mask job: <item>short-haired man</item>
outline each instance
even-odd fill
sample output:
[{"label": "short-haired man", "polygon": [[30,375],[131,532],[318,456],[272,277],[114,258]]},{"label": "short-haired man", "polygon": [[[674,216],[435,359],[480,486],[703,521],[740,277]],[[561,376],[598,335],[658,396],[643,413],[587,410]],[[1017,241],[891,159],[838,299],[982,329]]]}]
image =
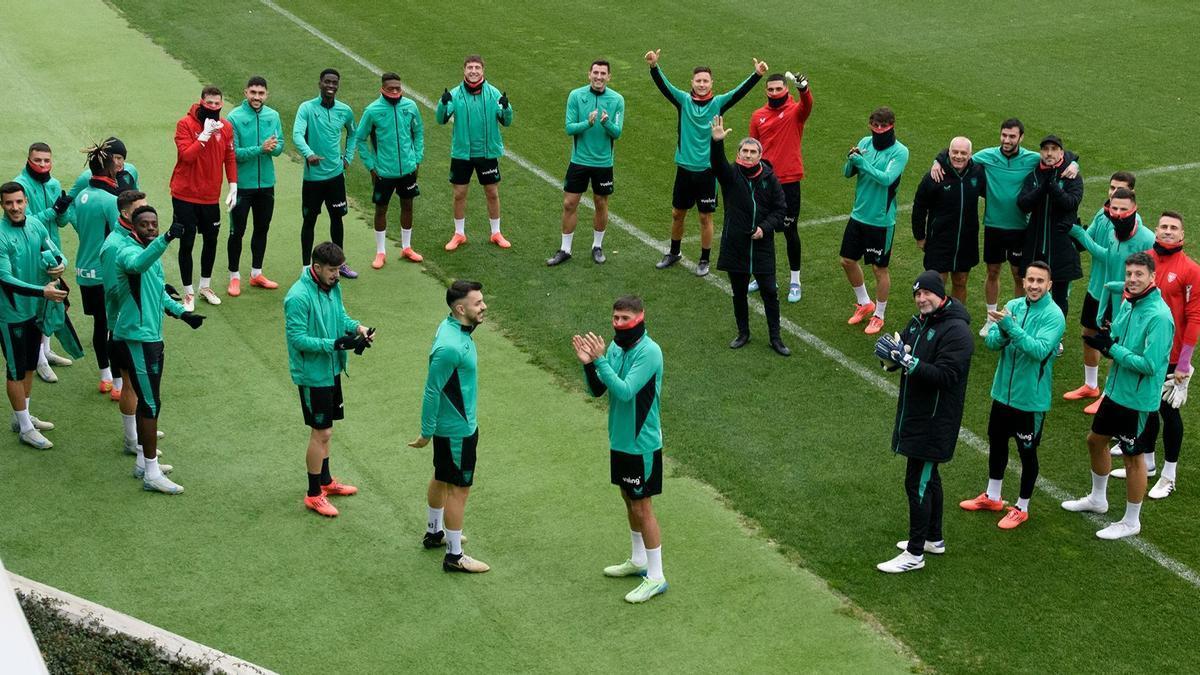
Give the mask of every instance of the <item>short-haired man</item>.
[{"label": "short-haired man", "polygon": [[274,159],[284,152],[283,133],[279,113],[266,104],[269,92],[266,79],[258,75],[250,77],[244,90],[245,100],[227,116],[233,132],[233,141],[240,182],[236,202],[230,212],[231,230],[227,245],[230,279],[227,292],[231,298],[241,294],[240,275],[240,256],[248,219],[253,213],[253,227],[250,246],[252,261],[249,285],[269,290],[278,288],[278,284],[264,276],[263,269],[268,233],[273,215],[275,198],[274,191],[276,181]]},{"label": "short-haired man", "polygon": [[636,296],[622,296],[613,303],[612,322],[615,333],[613,342],[606,347],[604,340],[593,333],[572,336],[572,345],[584,368],[585,381],[592,397],[609,396],[610,481],[620,490],[630,528],[632,548],[630,557],[622,563],[605,567],[603,573],[610,577],[643,576],[642,582],[624,597],[628,603],[641,603],[667,591],[668,587],[662,568],[661,533],[651,499],[662,492],[662,437],[660,411],[663,360],[661,348],[646,334],[643,300]]},{"label": "short-haired man", "polygon": [[453,251],[466,242],[465,225],[467,197],[471,175],[475,175],[485,194],[491,234],[490,242],[503,249],[511,248],[510,242],[501,234],[499,188],[500,179],[499,159],[505,153],[500,126],[511,126],[514,112],[507,96],[485,79],[485,65],[482,56],[473,53],[465,58],[463,68],[463,81],[452,90],[444,89],[435,112],[435,120],[441,126],[454,119],[451,143],[450,181],[453,191],[454,234],[444,247],[446,251]]},{"label": "short-haired man", "polygon": [[[801,182],[804,177],[802,146],[805,125],[813,109],[813,99],[807,76],[789,71],[782,74],[772,74],[766,78],[767,103],[751,114],[749,136],[760,141],[763,147],[763,156],[771,165],[782,186],[787,208],[780,229],[784,236],[790,272],[788,301],[793,303],[801,300],[802,290],[800,278],[802,249],[798,229],[798,219],[801,206]],[[787,88],[788,83],[796,87],[797,98],[793,99]],[[758,285],[756,281],[751,283],[750,292],[757,290]]]},{"label": "short-haired man", "polygon": [[[1138,212],[1135,194],[1131,188],[1119,187],[1111,191],[1102,212],[1093,220],[1092,227],[1087,230],[1078,225],[1071,228],[1071,236],[1089,251],[1092,258],[1091,276],[1081,313],[1084,338],[1107,328],[1116,309],[1121,304],[1125,259],[1133,253],[1149,249],[1154,243],[1154,232],[1143,226]],[[1099,397],[1098,368],[1100,353],[1084,342],[1085,386],[1063,394],[1066,400]],[[1086,414],[1094,414],[1100,405],[1098,400],[1084,408]],[[1115,290],[1106,290],[1106,284],[1114,284]],[[1094,298],[1092,293],[1094,287],[1100,290]],[[1100,283],[1094,283],[1096,277],[1100,277]],[[1148,459],[1154,460],[1152,452]],[[1151,462],[1149,470],[1154,470]]]},{"label": "short-haired man", "polygon": [[36,318],[44,300],[60,302],[66,299],[68,292],[57,283],[65,270],[66,261],[41,222],[26,215],[26,199],[24,189],[17,181],[0,184],[0,209],[4,210],[0,222],[0,287],[4,292],[0,297],[0,331],[6,362],[6,392],[13,411],[13,424],[22,442],[38,449],[48,449],[54,446],[40,431],[53,429],[55,424],[32,417],[30,410],[32,384],[42,337]]},{"label": "short-haired man", "polygon": [[1113,361],[1105,382],[1104,394],[1087,438],[1091,467],[1092,489],[1086,497],[1062,502],[1063,509],[1076,512],[1106,513],[1108,509],[1106,490],[1111,466],[1110,446],[1115,436],[1123,452],[1127,479],[1127,503],[1124,518],[1096,532],[1099,538],[1113,540],[1140,533],[1140,508],[1146,492],[1147,474],[1142,454],[1153,450],[1159,424],[1158,413],[1175,331],[1172,315],[1155,283],[1155,263],[1150,255],[1140,251],[1125,259],[1124,299],[1108,331],[1085,338],[1088,344]]},{"label": "short-haired man", "polygon": [[487,306],[483,299],[481,283],[456,279],[446,291],[446,301],[451,313],[438,326],[429,357],[429,367],[422,400],[420,436],[408,445],[415,448],[425,447],[432,439],[434,474],[427,488],[428,521],[422,544],[428,549],[446,545],[442,566],[445,572],[483,573],[491,569],[488,565],[465,554],[462,547],[465,506],[473,483],[479,434],[476,418],[477,388],[477,355],[472,333],[483,322]]},{"label": "short-haired man", "polygon": [[[340,85],[340,74],[336,69],[327,68],[320,72],[318,81],[319,95],[301,103],[297,111],[292,131],[293,143],[305,160],[302,188],[302,225],[301,232],[302,264],[306,270],[310,264],[317,219],[323,207],[328,211],[330,227],[330,240],[340,249],[344,249],[344,216],[348,213],[344,172],[353,160],[356,144],[354,113],[348,105],[336,98]],[[353,279],[359,275],[343,261],[338,272],[343,277]],[[343,151],[343,132],[345,136],[345,146]]]},{"label": "short-haired man", "polygon": [[710,169],[710,148],[711,122],[714,117],[723,115],[752,90],[768,69],[767,63],[755,59],[753,72],[734,89],[719,95],[713,95],[713,79],[711,69],[705,65],[693,68],[690,91],[686,92],[674,87],[662,72],[658,65],[661,49],[646,52],[644,57],[650,68],[650,76],[661,93],[677,110],[677,136],[674,160],[677,167],[672,198],[671,248],[655,266],[662,270],[677,263],[682,258],[681,245],[687,213],[695,206],[698,211],[701,230],[701,253],[696,269],[696,276],[708,275],[713,234],[713,215],[717,206],[716,183]]},{"label": "short-haired man", "polygon": [[1008,301],[1003,310],[994,312],[992,326],[983,344],[990,350],[1000,352],[991,390],[992,402],[988,425],[989,453],[987,490],[975,498],[960,502],[960,507],[969,511],[1001,511],[1005,505],[1001,492],[1004,473],[1008,463],[1010,439],[1015,440],[1021,463],[1019,498],[997,525],[1002,529],[1013,529],[1029,519],[1029,504],[1039,471],[1037,450],[1041,441],[1045,416],[1050,409],[1053,363],[1057,356],[1057,347],[1065,330],[1065,320],[1060,309],[1049,297],[1051,282],[1049,265],[1040,261],[1033,261],[1026,270],[1024,281],[1025,296]]},{"label": "short-haired man", "polygon": [[[51,146],[43,142],[35,142],[29,146],[26,165],[12,180],[24,188],[27,200],[27,213],[44,224],[54,244],[61,250],[62,246],[58,229],[69,223],[69,209],[73,199],[63,191],[60,181],[51,175],[53,163]],[[50,335],[44,335],[38,358],[37,374],[45,382],[57,382],[58,378],[50,366],[71,366],[72,360],[54,353],[50,348]]]},{"label": "short-haired man", "polygon": [[[856,178],[854,206],[844,231],[840,252],[841,265],[855,294],[855,310],[847,323],[854,326],[871,317],[863,331],[867,334],[877,334],[883,327],[891,283],[889,268],[897,209],[896,198],[901,178],[909,157],[908,148],[895,139],[895,113],[885,105],[873,111],[869,117],[870,133],[850,149],[844,168],[845,178]],[[866,286],[860,260],[871,266],[876,282],[876,302],[871,302]]]},{"label": "short-haired man", "polygon": [[185,489],[165,476],[172,467],[158,463],[158,437],[157,420],[162,408],[160,388],[164,363],[162,320],[164,313],[182,320],[194,330],[200,327],[206,317],[186,310],[166,293],[161,258],[171,240],[184,236],[186,225],[175,221],[166,233],[159,235],[157,212],[150,206],[140,206],[132,212],[128,229],[123,221],[120,227],[123,232],[105,254],[106,262],[113,268],[109,276],[115,278],[113,293],[117,307],[113,332],[116,350],[121,353],[115,360],[127,369],[136,398],[136,419],[138,444],[133,475],[143,480],[143,490],[179,495]]},{"label": "short-haired man", "polygon": [[1036,168],[1027,175],[1017,199],[1018,207],[1029,216],[1022,261],[1024,266],[1035,260],[1042,260],[1052,268],[1052,299],[1067,316],[1070,282],[1082,277],[1079,253],[1070,235],[1071,228],[1078,223],[1078,208],[1083,196],[1083,180],[1079,176],[1067,178],[1066,171],[1070,166],[1060,137],[1048,134],[1040,143],[1040,159]]},{"label": "short-haired man", "polygon": [[1172,314],[1175,332],[1168,361],[1168,376],[1164,382],[1160,410],[1165,460],[1160,478],[1148,494],[1151,499],[1161,499],[1170,495],[1176,487],[1176,472],[1185,429],[1179,409],[1186,401],[1188,388],[1193,370],[1191,360],[1197,340],[1200,336],[1200,266],[1182,251],[1184,244],[1184,226],[1182,214],[1174,211],[1164,211],[1158,220],[1155,243],[1148,253],[1155,260],[1156,284]]},{"label": "short-haired man", "polygon": [[199,295],[212,306],[222,303],[210,285],[219,242],[220,212],[219,206],[223,170],[230,187],[224,204],[231,209],[238,201],[238,170],[232,123],[219,117],[223,102],[221,89],[210,85],[202,89],[200,101],[193,103],[186,115],[177,122],[174,139],[177,150],[177,160],[170,182],[173,212],[171,222],[184,224],[184,233],[180,240],[178,260],[183,288],[183,305],[187,311],[194,311],[196,291],[193,286],[193,269],[192,252],[197,231],[202,236]]},{"label": "short-haired man", "polygon": [[951,140],[942,182],[936,182],[929,172],[922,179],[915,194],[911,223],[916,244],[924,251],[924,268],[937,271],[943,275],[943,280],[952,282],[951,295],[965,306],[970,270],[979,263],[979,226],[978,203],[986,195],[986,175],[983,167],[972,160],[972,145],[970,139],[960,136]]},{"label": "short-haired man", "polygon": [[878,570],[888,573],[902,573],[924,567],[924,552],[940,554],[945,551],[942,523],[943,492],[938,466],[952,459],[961,423],[971,357],[974,345],[969,326],[969,315],[961,304],[946,295],[941,277],[936,271],[928,270],[918,276],[912,290],[918,311],[902,333],[881,336],[876,342],[875,353],[888,370],[901,370],[898,402],[892,441],[892,451],[907,458],[905,485],[909,509],[909,538],[896,544],[902,551],[895,558],[877,565]]},{"label": "short-haired man", "polygon": [[564,196],[560,249],[545,262],[550,267],[570,260],[574,233],[578,218],[578,207],[583,194],[591,184],[594,206],[592,259],[595,264],[604,264],[603,241],[608,219],[608,200],[614,190],[613,149],[616,140],[620,138],[624,121],[624,97],[608,86],[611,75],[609,62],[598,58],[589,65],[588,84],[575,89],[569,94],[566,105],[565,133],[572,138],[572,153],[563,186]]},{"label": "short-haired man", "polygon": [[350,317],[343,304],[339,278],[345,256],[340,247],[332,242],[322,242],[311,253],[311,264],[289,290],[284,301],[285,332],[292,380],[298,386],[304,422],[311,430],[306,453],[308,488],[304,501],[305,507],[323,516],[334,517],[340,512],[328,501],[327,496],[347,496],[357,494],[358,488],[339,482],[331,476],[329,465],[330,445],[334,422],[345,418],[340,376],[346,369],[348,350],[360,355],[374,342],[375,330]]},{"label": "short-haired man", "polygon": [[403,85],[399,75],[393,72],[382,73],[380,96],[365,108],[356,131],[356,143],[365,166],[371,174],[373,186],[374,222],[376,255],[371,268],[380,270],[386,263],[386,242],[387,216],[393,193],[399,198],[402,245],[401,257],[415,263],[421,262],[424,258],[412,248],[413,200],[420,194],[417,179],[419,165],[423,162],[424,148],[423,124],[418,106],[411,98],[404,97]]}]

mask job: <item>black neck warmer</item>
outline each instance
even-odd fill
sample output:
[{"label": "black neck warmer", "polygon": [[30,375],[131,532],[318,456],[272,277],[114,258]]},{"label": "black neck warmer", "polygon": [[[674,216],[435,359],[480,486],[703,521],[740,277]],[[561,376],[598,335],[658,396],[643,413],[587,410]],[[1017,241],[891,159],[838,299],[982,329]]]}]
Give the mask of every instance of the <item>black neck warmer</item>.
[{"label": "black neck warmer", "polygon": [[642,321],[629,328],[619,329],[615,329],[614,341],[618,346],[627,351],[635,345],[644,335],[646,331],[645,322]]},{"label": "black neck warmer", "polygon": [[894,128],[885,132],[879,133],[872,131],[872,144],[875,150],[880,151],[884,150],[892,146],[896,142]]}]

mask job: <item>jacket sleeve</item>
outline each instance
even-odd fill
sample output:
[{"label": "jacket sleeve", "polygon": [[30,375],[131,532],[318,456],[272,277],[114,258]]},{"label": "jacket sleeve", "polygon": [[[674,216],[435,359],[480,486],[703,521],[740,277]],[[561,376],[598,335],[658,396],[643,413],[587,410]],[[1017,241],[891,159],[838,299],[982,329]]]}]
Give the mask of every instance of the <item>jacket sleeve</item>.
[{"label": "jacket sleeve", "polygon": [[679,108],[689,95],[672,85],[658,66],[655,66],[650,69],[650,74],[653,81],[663,96],[675,106]]},{"label": "jacket sleeve", "polygon": [[0,250],[0,285],[4,290],[15,294],[33,297],[43,297],[43,287],[21,280],[14,273],[8,249],[4,248]]},{"label": "jacket sleeve", "polygon": [[430,355],[428,374],[423,393],[421,413],[421,436],[425,438],[432,438],[436,429],[442,391],[444,387],[456,370],[458,362],[451,350],[444,348],[436,348]]},{"label": "jacket sleeve", "polygon": [[[1184,310],[1184,326],[1182,330],[1182,346],[1195,346],[1200,336],[1200,267],[1193,267],[1187,281]],[[1177,332],[1181,329],[1176,327]]]},{"label": "jacket sleeve", "polygon": [[736,88],[717,97],[715,101],[718,104],[719,114],[723,114],[730,109],[752,90],[755,85],[760,81],[762,76],[755,71],[740,84]]},{"label": "jacket sleeve", "polygon": [[306,160],[315,154],[306,141],[306,136],[308,123],[307,114],[307,106],[303,104],[298,109],[294,122],[292,134],[293,142],[297,150],[302,156]]},{"label": "jacket sleeve", "polygon": [[931,190],[934,185],[930,174],[926,173],[919,184],[914,197],[911,220],[913,236],[916,241],[924,241],[927,236],[927,225],[932,198]]},{"label": "jacket sleeve", "polygon": [[343,161],[346,166],[352,163],[355,153],[357,143],[356,140],[356,127],[352,111],[347,108],[344,124],[347,138],[346,142],[345,153],[343,157]]},{"label": "jacket sleeve", "polygon": [[576,108],[573,104],[573,96],[569,96],[567,102],[565,114],[565,123],[564,127],[566,135],[574,136],[582,133],[587,130],[590,126],[586,118],[581,119]]},{"label": "jacket sleeve", "polygon": [[457,85],[455,90],[451,92],[451,102],[445,103],[439,98],[438,104],[435,109],[435,120],[437,124],[442,125],[446,124],[454,114],[455,110],[455,104],[454,95],[458,90]]},{"label": "jacket sleeve", "polygon": [[162,304],[164,313],[174,318],[180,318],[186,311],[182,304],[173,299],[164,289],[162,295]]},{"label": "jacket sleeve", "polygon": [[140,275],[145,273],[154,263],[162,257],[168,246],[165,234],[158,237],[143,249],[139,250],[133,246],[128,246],[120,249],[115,262],[119,271]]},{"label": "jacket sleeve", "polygon": [[1167,362],[1172,348],[1174,336],[1174,326],[1169,314],[1164,312],[1163,317],[1157,317],[1148,322],[1139,353],[1120,343],[1114,343],[1109,352],[1115,362],[1142,375],[1152,375],[1159,365]]},{"label": "jacket sleeve", "polygon": [[352,333],[356,331],[360,325],[360,322],[350,317],[343,304],[342,311],[342,327],[344,333]]},{"label": "jacket sleeve", "polygon": [[616,400],[624,402],[633,400],[637,394],[655,375],[662,366],[662,358],[660,350],[641,350],[633,362],[627,375],[622,379],[608,362],[608,355],[595,361],[598,378],[607,386],[610,395]]},{"label": "jacket sleeve", "polygon": [[594,397],[599,397],[603,395],[607,392],[607,387],[599,377],[597,371],[595,362],[584,364],[585,383],[587,384],[589,393]]},{"label": "jacket sleeve", "polygon": [[1083,179],[1077,176],[1075,178],[1063,181],[1064,185],[1060,186],[1057,180],[1048,180],[1048,189],[1051,197],[1060,208],[1066,210],[1073,210],[1077,209],[1082,200],[1084,189]]},{"label": "jacket sleeve", "polygon": [[179,161],[187,163],[195,162],[203,150],[205,144],[192,134],[188,124],[187,117],[180,119],[177,123],[174,139],[177,150],[177,156]]},{"label": "jacket sleeve", "polygon": [[273,134],[277,141],[275,149],[270,154],[274,157],[281,156],[285,149],[285,143],[280,119],[277,113],[274,116],[274,129]]},{"label": "jacket sleeve", "polygon": [[801,127],[806,123],[812,111],[813,105],[813,97],[810,88],[803,91],[799,91],[798,106],[798,111],[796,117],[797,125]]},{"label": "jacket sleeve", "polygon": [[301,352],[319,353],[334,353],[334,339],[314,337],[308,334],[308,322],[309,304],[307,299],[302,296],[294,296],[285,300],[285,325],[286,337],[288,345]]},{"label": "jacket sleeve", "polygon": [[907,376],[929,382],[941,389],[949,388],[955,385],[968,374],[973,347],[973,342],[968,329],[964,325],[948,331],[937,346],[937,350],[932,359],[920,359],[909,372]]},{"label": "jacket sleeve", "polygon": [[423,161],[425,148],[424,143],[424,133],[423,120],[420,113],[420,109],[414,106],[414,112],[410,129],[412,136],[412,140],[416,164],[420,165]]},{"label": "jacket sleeve", "polygon": [[1024,354],[1038,361],[1042,361],[1055,351],[1065,331],[1065,321],[1061,315],[1053,314],[1052,319],[1040,323],[1031,331],[1026,331],[1017,324],[1009,314],[1001,323],[1001,327],[1010,338],[1013,345]]},{"label": "jacket sleeve", "polygon": [[1009,344],[1010,339],[1002,329],[999,323],[992,323],[984,340],[984,344],[987,349],[994,351],[999,351]]},{"label": "jacket sleeve", "polygon": [[374,171],[376,164],[376,157],[375,152],[369,141],[369,137],[374,125],[370,115],[370,109],[364,110],[364,112],[355,133],[356,142],[363,164],[368,171]]},{"label": "jacket sleeve", "polygon": [[844,177],[851,178],[858,174],[858,168],[852,158],[848,157],[844,165],[843,170]]},{"label": "jacket sleeve", "polygon": [[235,155],[238,161],[247,161],[262,154],[262,149],[260,145],[256,145],[248,139],[242,139],[239,133],[237,125],[232,125],[233,142]]},{"label": "jacket sleeve", "polygon": [[608,120],[600,123],[607,134],[611,139],[616,140],[620,138],[623,130],[625,107],[624,97],[617,99],[614,110],[610,111]]},{"label": "jacket sleeve", "polygon": [[884,169],[880,170],[866,162],[859,162],[855,164],[863,176],[871,179],[885,186],[890,186],[899,179],[906,166],[909,156],[908,148],[904,148],[899,151],[893,153]]},{"label": "jacket sleeve", "polygon": [[730,179],[731,175],[731,168],[725,155],[723,140],[712,139],[710,143],[710,164],[714,175],[722,186],[726,185]]},{"label": "jacket sleeve", "polygon": [[511,102],[505,107],[501,108],[498,103],[499,96],[503,94],[493,86],[493,91],[496,95],[497,105],[497,110],[496,117],[500,124],[506,127],[511,126],[514,115],[514,108]]},{"label": "jacket sleeve", "polygon": [[1019,209],[1025,213],[1029,213],[1035,208],[1037,199],[1040,197],[1045,185],[1038,182],[1038,172],[1035,168],[1025,178],[1017,197],[1017,204]]},{"label": "jacket sleeve", "polygon": [[786,200],[780,182],[776,176],[772,176],[767,186],[770,208],[765,217],[757,224],[751,223],[751,233],[755,226],[762,228],[764,237],[771,237],[780,227],[787,209]]},{"label": "jacket sleeve", "polygon": [[226,127],[226,134],[224,158],[224,164],[226,180],[230,183],[235,183],[238,181],[237,174],[237,158],[234,146],[233,124],[226,119],[223,123]]}]

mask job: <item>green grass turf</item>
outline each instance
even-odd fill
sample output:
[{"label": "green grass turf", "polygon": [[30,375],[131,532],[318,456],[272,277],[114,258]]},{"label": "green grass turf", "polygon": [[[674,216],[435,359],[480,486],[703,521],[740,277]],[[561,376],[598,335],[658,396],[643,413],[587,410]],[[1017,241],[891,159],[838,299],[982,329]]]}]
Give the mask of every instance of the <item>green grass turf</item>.
[{"label": "green grass turf", "polygon": [[[906,671],[918,663],[814,575],[793,565],[703,483],[671,469],[660,505],[671,591],[645,607],[631,608],[620,600],[633,583],[602,578],[597,569],[626,555],[628,543],[619,501],[606,480],[603,407],[585,403],[573,368],[565,388],[491,326],[476,333],[482,358],[480,422],[483,432],[478,484],[468,515],[469,550],[495,567],[478,579],[442,574],[438,553],[419,549],[429,453],[404,447],[415,434],[428,344],[444,310],[441,284],[412,265],[395,263],[344,287],[352,314],[379,328],[377,347],[353,362],[346,383],[348,421],[336,427],[334,472],[364,492],[338,501],[343,517],[323,520],[302,509],[301,451],[307,437],[286,368],[281,311],[282,294],[252,290],[218,308],[200,307],[210,319],[198,333],[168,321],[162,445],[187,493],[178,497],[143,494],[122,453],[116,407],[95,393],[95,371],[89,359],[59,370],[60,384],[35,386],[33,410],[59,423],[52,452],[35,452],[10,439],[1,453],[4,478],[14,487],[4,492],[0,549],[9,568],[281,672],[432,671],[452,659],[457,669],[485,671],[616,671],[634,660],[644,669]],[[9,114],[3,165],[19,167],[27,141],[44,138],[56,148],[57,175],[73,178],[82,141],[117,131],[125,140],[154,203],[166,205],[173,123],[199,90],[197,79],[129,28],[105,5],[80,0],[63,3],[52,48],[38,49],[35,33],[16,32],[0,45],[0,65],[30,83]],[[299,164],[285,159],[267,272],[282,282],[294,280]],[[362,221],[354,220],[346,241],[353,254],[369,251],[370,237]],[[587,325],[599,328],[607,318],[605,301],[587,309]],[[112,58],[94,56],[95,37],[120,47]],[[5,10],[7,23],[33,22],[32,9]],[[95,65],[84,88],[75,79],[83,62]],[[74,235],[65,231],[66,249],[74,252]],[[488,299],[503,307],[503,292]]]},{"label": "green grass turf", "polygon": [[[595,309],[620,292],[637,291],[650,302],[649,326],[666,351],[670,368],[664,392],[668,450],[682,473],[710,483],[800,560],[881,620],[934,667],[949,671],[1180,668],[1179,656],[1160,639],[1196,623],[1198,591],[1126,545],[1098,542],[1093,523],[1062,511],[1043,494],[1035,495],[1032,521],[1014,533],[997,532],[993,517],[957,514],[954,501],[977,494],[986,478],[983,457],[966,447],[945,471],[951,555],[899,580],[873,571],[905,529],[901,462],[886,454],[894,400],[803,344],[787,362],[768,352],[756,321],[756,341],[737,354],[723,347],[733,332],[727,297],[681,271],[654,272],[655,253],[618,230],[605,241],[611,261],[602,269],[580,260],[550,271],[540,266],[557,245],[559,191],[509,162],[502,163],[505,229],[516,248],[503,254],[480,244],[485,230],[480,194],[474,193],[467,225],[473,243],[452,256],[437,249],[449,234],[448,135],[427,117],[427,148],[415,240],[437,275],[472,275],[487,282],[495,321],[533,361],[572,383],[577,371],[564,337],[603,324]],[[627,129],[617,148],[617,192],[611,208],[655,236],[666,238],[674,111],[651,85],[640,56],[649,48],[663,47],[663,67],[678,85],[696,62],[714,66],[718,90],[732,86],[750,71],[752,56],[811,75],[816,104],[805,142],[804,220],[847,212],[852,188],[840,175],[845,149],[863,135],[869,109],[886,102],[898,110],[898,137],[912,149],[912,164],[900,191],[907,202],[923,168],[954,134],[967,132],[981,148],[996,143],[999,120],[1018,114],[1028,126],[1028,145],[1053,130],[1081,155],[1088,186],[1082,211],[1086,218],[1102,203],[1101,182],[1112,171],[1197,161],[1185,121],[1200,102],[1188,82],[1188,33],[1197,9],[1165,2],[1124,5],[1092,1],[1061,9],[1029,4],[964,7],[961,3],[904,3],[868,11],[847,11],[842,3],[673,3],[659,2],[563,7],[550,2],[346,5],[304,0],[285,5],[372,62],[401,73],[410,87],[430,97],[459,80],[462,55],[483,52],[492,81],[510,94],[517,120],[504,134],[510,147],[553,174],[564,170],[570,147],[561,130],[563,100],[597,54],[614,62],[612,85],[627,97]],[[146,0],[116,0],[130,21],[207,79],[236,91],[252,71],[269,77],[275,102],[285,113],[315,91],[316,74],[327,65],[343,69],[342,96],[359,111],[377,91],[377,79],[360,66],[255,2],[221,2],[203,21]],[[805,300],[784,313],[867,368],[875,368],[868,339],[843,324],[852,300],[835,259],[841,223],[805,228]],[[1191,517],[1197,501],[1187,489],[1200,475],[1185,457],[1177,496],[1145,507],[1143,537],[1195,570],[1200,565]],[[1060,404],[1049,417],[1042,455],[1043,474],[1076,494],[1088,488],[1083,438],[1088,424],[1077,404]],[[1195,213],[1194,171],[1147,176],[1138,186],[1146,214],[1168,207]],[[984,432],[994,356],[979,351],[972,371],[966,426]],[[1077,282],[1065,356],[1056,371],[1057,393],[1079,384],[1077,321],[1082,284]],[[902,218],[893,264],[898,290],[919,271],[919,257]],[[732,129],[742,128],[762,97],[757,93],[729,114]],[[889,325],[897,328],[912,309],[903,290],[894,296]],[[1132,612],[1138,629],[1108,641],[1101,626],[1127,626]],[[361,200],[366,196],[365,171],[352,169],[351,188]],[[978,279],[972,286],[971,310],[982,313]],[[1109,499],[1119,513],[1122,485],[1114,480]],[[350,254],[363,265],[371,258],[369,245]],[[1193,430],[1199,422],[1193,408],[1184,413]],[[586,252],[586,227],[575,250]]]}]

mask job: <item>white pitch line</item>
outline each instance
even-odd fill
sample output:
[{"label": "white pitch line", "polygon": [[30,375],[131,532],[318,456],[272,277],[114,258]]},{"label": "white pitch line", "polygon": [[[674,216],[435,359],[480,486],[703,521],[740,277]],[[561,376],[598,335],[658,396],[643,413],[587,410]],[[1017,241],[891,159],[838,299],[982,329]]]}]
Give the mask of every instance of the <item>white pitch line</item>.
[{"label": "white pitch line", "polygon": [[[781,326],[826,357],[846,367],[864,380],[890,395],[898,396],[898,387],[890,380],[859,364],[831,345],[785,317],[781,317]],[[296,25],[376,75],[381,75],[382,69],[352,51],[314,26],[270,0],[259,0],[262,4],[272,9]],[[1122,540],[1153,561],[1195,587],[1200,589],[1200,575],[1186,565],[1172,558],[1152,544],[1138,537],[1130,537]],[[663,252],[664,244],[610,210],[609,221],[651,248]],[[537,176],[555,188],[562,189],[559,179],[507,148],[504,154],[509,160]],[[1063,501],[1074,498],[1071,494],[1049,481],[1039,477],[1038,484],[1042,490],[1055,500]],[[960,428],[960,437],[969,445],[984,454],[988,452],[987,442],[966,428]],[[1200,162],[1142,170],[1141,174],[1164,173],[1200,167]],[[732,295],[732,290],[726,280],[709,274],[702,279],[721,290],[727,295]],[[430,99],[406,87],[406,94],[427,108],[435,109]],[[1087,514],[1088,519],[1098,526],[1108,526],[1108,522],[1096,514]],[[750,304],[761,315],[766,315],[762,303],[757,299],[751,299]],[[685,258],[679,264],[694,272],[696,264]],[[594,203],[585,196],[580,202],[594,210]]]}]

